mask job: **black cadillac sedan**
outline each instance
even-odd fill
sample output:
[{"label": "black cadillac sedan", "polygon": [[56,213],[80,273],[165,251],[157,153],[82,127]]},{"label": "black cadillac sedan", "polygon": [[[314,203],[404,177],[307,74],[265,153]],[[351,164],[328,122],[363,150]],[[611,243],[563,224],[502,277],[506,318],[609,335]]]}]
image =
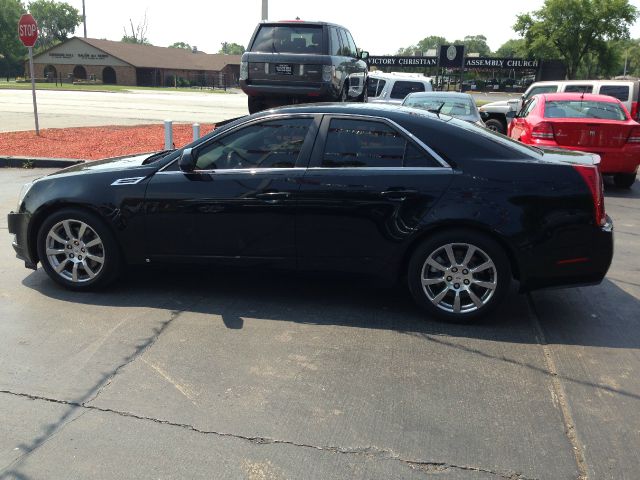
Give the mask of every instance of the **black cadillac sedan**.
[{"label": "black cadillac sedan", "polygon": [[488,313],[500,303],[514,278],[522,291],[555,286],[572,286],[602,282],[613,256],[613,227],[605,213],[598,155],[531,148],[467,122],[410,108],[367,104],[317,104],[285,107],[237,119],[184,148],[154,155],[94,162],[67,168],[24,186],[17,211],[9,214],[9,231],[15,235],[14,248],[29,269],[40,262],[51,279],[72,290],[86,290],[113,282],[125,264],[176,262],[219,263],[258,267],[270,266],[315,271],[353,272],[406,283],[417,303],[432,316],[452,321],[467,321]]}]

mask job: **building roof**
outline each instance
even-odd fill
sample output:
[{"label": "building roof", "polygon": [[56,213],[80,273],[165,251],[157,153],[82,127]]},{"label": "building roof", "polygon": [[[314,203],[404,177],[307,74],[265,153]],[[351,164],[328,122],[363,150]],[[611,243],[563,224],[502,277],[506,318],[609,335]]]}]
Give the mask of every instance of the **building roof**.
[{"label": "building roof", "polygon": [[228,64],[240,65],[241,55],[235,55],[195,53],[184,49],[153,46],[90,38],[74,37],[110,55],[139,68],[155,68],[185,70],[197,70],[218,71],[223,69]]}]

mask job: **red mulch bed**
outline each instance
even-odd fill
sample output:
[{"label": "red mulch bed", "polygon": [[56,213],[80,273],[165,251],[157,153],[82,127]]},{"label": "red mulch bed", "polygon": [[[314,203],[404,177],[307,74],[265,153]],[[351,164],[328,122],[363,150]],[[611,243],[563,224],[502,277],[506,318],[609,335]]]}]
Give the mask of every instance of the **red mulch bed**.
[{"label": "red mulch bed", "polygon": [[[49,158],[65,158],[93,160],[126,155],[164,150],[164,125],[141,125],[139,126],[112,126],[54,129],[45,129],[40,131],[40,136],[35,135],[35,131],[27,131],[0,133],[0,155],[7,156],[27,156]],[[173,124],[173,140],[176,147],[180,147],[191,142],[193,137],[192,126],[183,124]],[[201,129],[201,136],[213,130],[213,124],[202,124]]]}]

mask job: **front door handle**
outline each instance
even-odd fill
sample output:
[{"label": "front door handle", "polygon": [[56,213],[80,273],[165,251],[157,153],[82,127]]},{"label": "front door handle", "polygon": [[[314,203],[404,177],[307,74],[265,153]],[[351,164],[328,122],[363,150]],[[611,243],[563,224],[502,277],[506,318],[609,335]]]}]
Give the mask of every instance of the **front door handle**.
[{"label": "front door handle", "polygon": [[380,195],[384,198],[395,200],[403,200],[409,197],[418,195],[418,190],[402,189],[391,189],[386,191],[381,192]]},{"label": "front door handle", "polygon": [[290,193],[288,192],[272,191],[269,191],[256,194],[256,198],[261,200],[268,201],[276,201],[285,199],[290,197]]}]

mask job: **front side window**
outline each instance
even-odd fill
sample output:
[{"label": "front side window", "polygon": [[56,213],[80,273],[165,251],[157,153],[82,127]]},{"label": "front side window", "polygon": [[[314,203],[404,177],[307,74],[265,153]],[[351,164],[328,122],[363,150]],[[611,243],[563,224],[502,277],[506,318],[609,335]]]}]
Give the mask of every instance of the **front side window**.
[{"label": "front side window", "polygon": [[431,167],[438,166],[437,162],[416,146],[403,135],[388,125],[382,122],[354,119],[331,119],[321,166],[327,168],[380,167]]},{"label": "front side window", "polygon": [[197,153],[196,170],[204,170],[254,169],[261,168],[294,168],[301,149],[312,122],[312,118],[301,118],[299,119],[284,119],[267,121],[255,124],[242,128],[198,149]]},{"label": "front side window", "polygon": [[353,56],[357,56],[357,48],[353,39],[350,33],[350,32],[345,30],[346,35],[350,50]]},{"label": "front side window", "polygon": [[556,93],[558,89],[558,85],[547,85],[543,86],[540,86],[532,88],[525,96],[524,99],[525,100],[533,96],[538,94],[551,93]]},{"label": "front side window", "polygon": [[397,99],[403,99],[409,94],[415,92],[425,92],[425,87],[422,82],[402,81],[396,81],[391,91],[390,98]]},{"label": "front side window", "polygon": [[386,83],[386,81],[382,79],[378,79],[370,76],[367,81],[367,93],[368,97],[378,97],[381,93]]},{"label": "front side window", "polygon": [[342,56],[346,56],[350,57],[353,56],[352,51],[351,53],[350,48],[348,40],[345,32],[343,29],[339,29],[342,46],[341,53]]},{"label": "front side window", "polygon": [[251,50],[253,52],[278,53],[303,53],[322,54],[322,44],[323,30],[321,26],[300,25],[302,26],[291,25],[275,26],[265,25],[260,28]]}]

